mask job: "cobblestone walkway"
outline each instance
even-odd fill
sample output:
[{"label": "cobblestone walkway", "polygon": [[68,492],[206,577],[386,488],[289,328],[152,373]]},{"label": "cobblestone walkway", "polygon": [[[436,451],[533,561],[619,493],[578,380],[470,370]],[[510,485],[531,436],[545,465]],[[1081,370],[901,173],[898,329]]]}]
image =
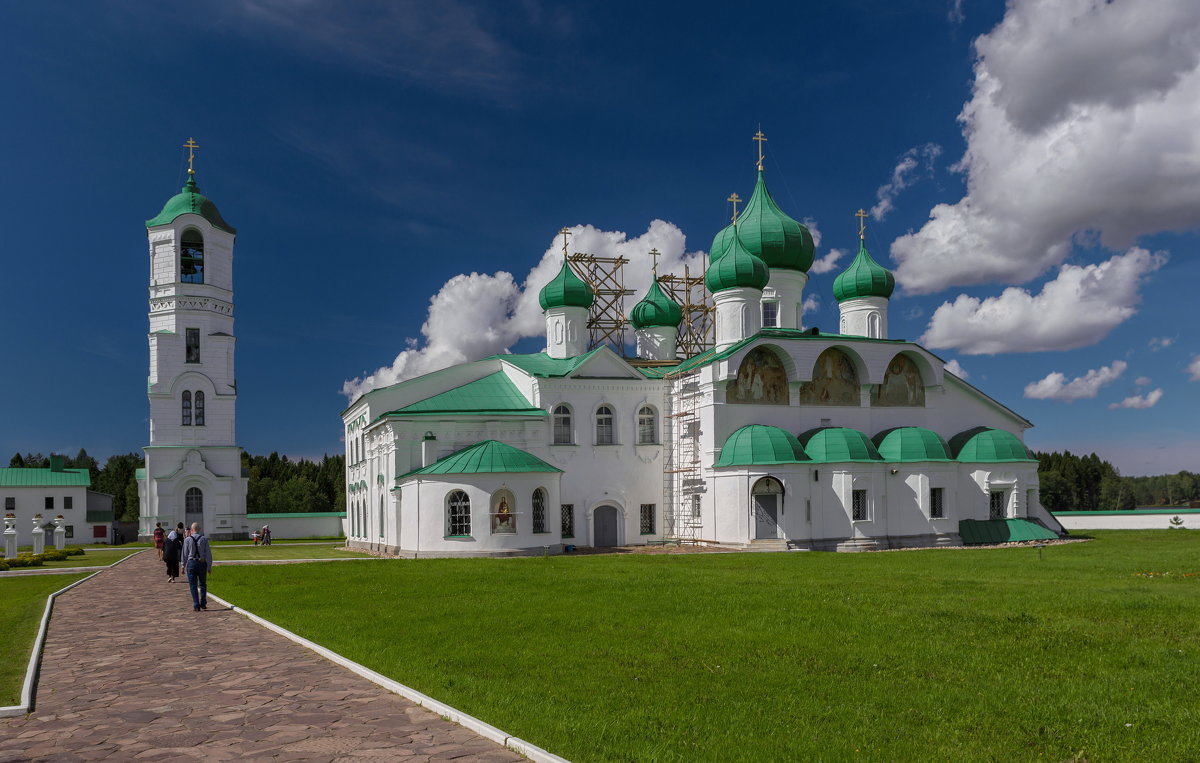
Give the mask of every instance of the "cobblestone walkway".
[{"label": "cobblestone walkway", "polygon": [[254,759],[259,760],[520,761],[522,756],[401,698],[226,609],[193,613],[185,579],[168,584],[154,553],[142,553],[57,598],[49,627],[34,712],[23,718],[0,719],[0,761],[153,760],[181,757],[206,760]]}]

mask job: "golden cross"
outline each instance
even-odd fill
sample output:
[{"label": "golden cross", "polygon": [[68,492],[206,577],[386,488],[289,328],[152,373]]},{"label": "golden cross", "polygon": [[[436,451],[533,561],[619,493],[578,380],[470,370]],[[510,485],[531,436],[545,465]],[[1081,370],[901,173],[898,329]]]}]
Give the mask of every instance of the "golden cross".
[{"label": "golden cross", "polygon": [[189,149],[189,155],[188,159],[189,165],[188,171],[189,175],[194,174],[193,164],[194,158],[194,150],[200,146],[190,136],[188,140],[183,146]]},{"label": "golden cross", "polygon": [[726,201],[732,202],[733,206],[733,211],[732,222],[736,223],[737,217],[738,215],[737,204],[743,200],[737,195],[735,191]]},{"label": "golden cross", "polygon": [[656,248],[652,248],[649,253],[652,258],[652,270],[655,278],[657,278],[657,263],[658,259],[661,255],[659,251]]},{"label": "golden cross", "polygon": [[757,167],[759,171],[763,171],[763,143],[767,140],[760,128],[752,139],[758,142],[758,156]]},{"label": "golden cross", "polygon": [[571,232],[568,228],[564,226],[560,229],[559,233],[563,236],[563,247],[564,258],[567,257],[568,251],[568,238]]},{"label": "golden cross", "polygon": [[867,217],[867,213],[861,208],[854,215],[859,218],[860,224],[859,236],[861,241],[865,241],[865,218]]}]

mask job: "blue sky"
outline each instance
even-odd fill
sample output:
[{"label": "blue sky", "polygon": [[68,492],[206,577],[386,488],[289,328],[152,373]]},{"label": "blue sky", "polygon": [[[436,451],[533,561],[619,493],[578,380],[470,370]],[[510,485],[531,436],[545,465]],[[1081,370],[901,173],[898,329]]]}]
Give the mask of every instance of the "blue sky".
[{"label": "blue sky", "polygon": [[767,133],[767,179],[780,206],[819,230],[826,273],[813,273],[808,326],[837,327],[831,284],[855,243],[857,208],[872,210],[867,245],[902,284],[891,306],[891,335],[919,340],[969,374],[969,381],[1035,422],[1026,439],[1035,448],[1099,452],[1129,475],[1200,467],[1199,345],[1193,325],[1200,211],[1200,155],[1193,127],[1200,119],[1200,10],[1184,0],[1024,2],[868,2],[738,5],[614,3],[405,3],[260,0],[181,6],[109,1],[0,5],[0,84],[6,115],[0,122],[0,211],[6,272],[0,283],[5,373],[0,376],[0,453],[86,449],[98,456],[140,449],[147,441],[146,250],[144,224],[183,183],[185,138],[198,140],[197,180],[239,232],[235,260],[240,443],[251,452],[313,457],[341,450],[338,413],[363,380],[392,380],[474,355],[539,349],[529,303],[546,277],[558,228],[573,227],[580,248],[636,256],[628,285],[642,289],[651,244],[667,253],[667,268],[694,261],[727,219],[730,192],[748,198],[754,181],[755,129]]}]

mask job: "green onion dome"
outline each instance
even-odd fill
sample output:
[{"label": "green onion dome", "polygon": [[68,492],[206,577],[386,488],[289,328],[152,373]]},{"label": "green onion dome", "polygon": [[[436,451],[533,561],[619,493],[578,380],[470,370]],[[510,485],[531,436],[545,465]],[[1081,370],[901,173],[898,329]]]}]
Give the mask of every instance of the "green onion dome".
[{"label": "green onion dome", "polygon": [[557,307],[573,306],[588,308],[593,304],[595,298],[591,288],[573,272],[565,258],[559,273],[539,292],[539,302],[543,311]]},{"label": "green onion dome", "polygon": [[833,288],[835,299],[839,302],[855,298],[868,297],[890,297],[895,288],[895,279],[890,271],[876,263],[865,248],[865,242],[860,240],[860,248],[855,258],[845,271],[836,277]]},{"label": "green onion dome", "polygon": [[188,180],[180,193],[169,199],[159,214],[153,218],[146,221],[147,228],[170,224],[182,214],[198,214],[215,227],[235,235],[237,230],[225,222],[214,203],[199,192],[193,175],[189,174]]},{"label": "green onion dome", "polygon": [[880,461],[880,455],[871,440],[863,433],[854,429],[835,427],[811,429],[798,437],[812,461],[837,463],[859,461]]},{"label": "green onion dome", "polygon": [[769,270],[763,260],[749,252],[742,244],[739,238],[735,237],[724,255],[718,260],[711,261],[705,276],[706,287],[712,293],[740,287],[752,287],[760,290],[766,286],[769,280]]},{"label": "green onion dome", "polygon": [[986,427],[977,427],[954,436],[950,442],[951,449],[958,461],[977,463],[988,462],[1037,461],[1033,454],[1018,437],[1010,432]]},{"label": "green onion dome", "polygon": [[678,327],[682,320],[682,312],[681,307],[667,296],[662,290],[658,281],[653,280],[646,296],[633,307],[630,316],[631,323],[635,329],[640,329],[665,326]]},{"label": "green onion dome", "polygon": [[709,258],[710,262],[715,262],[726,253],[734,238],[737,238],[737,228],[736,223],[731,223],[721,230],[714,238],[709,251]]},{"label": "green onion dome", "polygon": [[881,458],[886,461],[897,462],[948,461],[951,459],[949,446],[943,438],[935,432],[921,427],[900,427],[879,432],[873,439]]},{"label": "green onion dome", "polygon": [[777,205],[766,186],[762,171],[759,170],[757,182],[751,197],[742,213],[737,220],[737,233],[741,241],[750,252],[759,257],[771,268],[786,269],[807,272],[814,262],[815,246],[811,232],[804,226],[787,215]]},{"label": "green onion dome", "polygon": [[775,465],[805,462],[810,460],[797,438],[790,433],[777,427],[764,425],[748,425],[736,430],[727,438],[715,467],[758,465]]}]

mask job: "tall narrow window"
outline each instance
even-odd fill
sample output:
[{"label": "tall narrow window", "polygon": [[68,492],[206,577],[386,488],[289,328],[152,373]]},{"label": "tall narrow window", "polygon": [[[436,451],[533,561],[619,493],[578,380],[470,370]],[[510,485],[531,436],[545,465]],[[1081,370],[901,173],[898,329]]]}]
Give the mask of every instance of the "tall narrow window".
[{"label": "tall narrow window", "polygon": [[943,495],[944,489],[940,487],[930,488],[929,513],[930,519],[937,519],[944,518],[944,512]]},{"label": "tall narrow window", "polygon": [[[185,494],[185,514],[198,514],[203,512],[203,496],[202,492],[199,488],[193,487],[187,490]],[[191,520],[192,521],[199,521],[199,519]]]},{"label": "tall narrow window", "polygon": [[185,390],[182,394],[181,426],[192,426],[192,393]]},{"label": "tall narrow window", "polygon": [[63,499],[63,510],[69,510],[73,509],[73,496],[65,496]]},{"label": "tall narrow window", "polygon": [[692,519],[699,519],[701,516],[701,497],[698,495],[692,495]]},{"label": "tall narrow window", "polygon": [[204,245],[202,235],[196,229],[188,229],[183,234],[181,238],[180,278],[181,282],[204,284]]},{"label": "tall narrow window", "polygon": [[51,496],[46,496],[44,500],[44,506],[45,510],[54,510],[54,498]]},{"label": "tall narrow window", "polygon": [[865,521],[869,519],[868,506],[868,498],[866,490],[852,490],[852,521]]},{"label": "tall narrow window", "polygon": [[607,406],[600,406],[596,412],[596,445],[609,445],[614,443],[613,420],[614,422],[613,412],[611,408]]},{"label": "tall narrow window", "polygon": [[644,406],[640,408],[638,415],[638,444],[655,444],[657,441],[657,427],[655,411],[650,406]]},{"label": "tall narrow window", "polygon": [[200,363],[200,330],[197,328],[185,328],[186,355],[185,360],[186,363]]},{"label": "tall narrow window", "polygon": [[471,532],[470,499],[464,491],[455,490],[450,493],[447,500],[447,536],[470,536]]},{"label": "tall narrow window", "polygon": [[651,535],[655,533],[655,516],[656,504],[640,504],[640,533],[643,535]]},{"label": "tall narrow window", "polygon": [[778,323],[778,303],[773,301],[762,301],[762,325],[764,328],[769,327],[776,327]]},{"label": "tall narrow window", "polygon": [[565,405],[558,405],[553,410],[553,444],[573,444],[573,439],[571,413],[570,409]]},{"label": "tall narrow window", "polygon": [[385,507],[384,496],[381,495],[379,503],[378,524],[378,534],[380,538],[383,538],[385,534],[384,530],[385,514]]},{"label": "tall narrow window", "polygon": [[543,489],[539,488],[534,491],[532,499],[532,529],[533,533],[546,533],[546,494]]},{"label": "tall narrow window", "polygon": [[574,522],[574,504],[562,504],[560,508],[561,516],[561,533],[563,538],[573,538]]},{"label": "tall narrow window", "polygon": [[989,519],[1004,519],[1006,515],[1006,494],[1004,490],[990,491],[989,514]]},{"label": "tall narrow window", "polygon": [[872,312],[868,314],[868,327],[867,334],[868,338],[880,338],[880,317],[878,313]]},{"label": "tall narrow window", "polygon": [[194,398],[194,420],[196,426],[205,426],[205,395],[203,391],[196,391]]},{"label": "tall narrow window", "polygon": [[5,512],[15,512],[15,497],[5,497]]}]

